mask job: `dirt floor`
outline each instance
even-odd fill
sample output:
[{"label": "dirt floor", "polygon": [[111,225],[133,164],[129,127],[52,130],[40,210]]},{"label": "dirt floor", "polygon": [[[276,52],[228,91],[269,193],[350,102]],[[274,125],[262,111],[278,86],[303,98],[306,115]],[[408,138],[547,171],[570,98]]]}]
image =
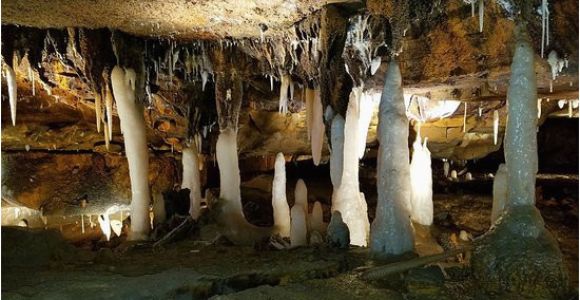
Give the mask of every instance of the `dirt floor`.
[{"label": "dirt floor", "polygon": [[[212,229],[208,228],[195,240],[188,239],[159,248],[152,249],[151,244],[133,244],[123,243],[113,248],[105,248],[103,242],[80,248],[52,251],[63,244],[48,241],[58,237],[41,239],[37,236],[20,242],[32,246],[18,250],[18,255],[3,250],[2,285],[2,297],[6,299],[187,299],[447,299],[489,299],[480,295],[477,288],[469,279],[469,267],[458,263],[455,258],[443,263],[419,268],[377,281],[364,281],[360,275],[376,264],[368,259],[367,249],[355,248],[344,250],[324,248],[303,248],[281,251],[264,249],[265,247],[235,247],[222,240],[212,241]],[[451,194],[438,194],[434,196],[435,220],[431,233],[442,244],[444,239],[463,230],[475,237],[487,231],[492,197],[469,194],[456,190]],[[538,202],[547,226],[557,238],[569,269],[571,285],[578,286],[578,199],[563,196],[558,199],[541,197]],[[11,229],[3,228],[3,242],[10,237]],[[27,248],[34,248],[32,255],[24,255]],[[38,253],[48,254],[43,261]],[[37,262],[32,263],[31,257],[37,257]]]}]

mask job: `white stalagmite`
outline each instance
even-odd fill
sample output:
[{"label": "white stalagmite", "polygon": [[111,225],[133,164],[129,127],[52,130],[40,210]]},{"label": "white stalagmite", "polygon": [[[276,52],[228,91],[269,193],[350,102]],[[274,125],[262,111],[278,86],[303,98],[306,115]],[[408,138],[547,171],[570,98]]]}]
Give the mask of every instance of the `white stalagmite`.
[{"label": "white stalagmite", "polygon": [[281,74],[281,83],[279,101],[279,113],[284,114],[288,113],[288,90],[291,82],[290,75],[286,74]]},{"label": "white stalagmite", "polygon": [[537,116],[539,120],[541,118],[542,108],[542,99],[538,99],[537,104],[538,111],[538,115]]},{"label": "white stalagmite", "polygon": [[408,136],[408,121],[405,111],[403,92],[401,85],[402,80],[398,63],[393,59],[389,64],[386,75],[384,88],[379,108],[379,121],[378,136],[379,144],[377,182],[378,199],[375,219],[372,224],[370,249],[373,256],[380,257],[399,255],[413,250],[414,244],[414,239],[407,208],[410,198],[410,182]]},{"label": "white stalagmite", "polygon": [[296,183],[295,190],[295,203],[294,205],[298,204],[302,206],[304,208],[306,217],[308,214],[308,208],[307,191],[307,187],[303,179],[298,179]]},{"label": "white stalagmite", "polygon": [[510,83],[507,96],[509,120],[507,124],[505,142],[505,155],[507,171],[508,201],[505,208],[527,205],[533,206],[535,202],[535,184],[538,167],[537,138],[537,89],[536,76],[534,68],[534,53],[528,41],[519,39],[516,44],[511,70]]},{"label": "white stalagmite", "polygon": [[431,157],[430,152],[426,147],[427,139],[425,139],[425,145],[421,144],[420,130],[413,145],[413,153],[410,167],[411,189],[411,196],[410,200],[411,206],[411,217],[413,221],[423,225],[430,226],[433,220],[432,183]]},{"label": "white stalagmite", "polygon": [[182,150],[182,159],[183,175],[181,187],[182,189],[186,188],[190,190],[190,215],[195,220],[199,217],[201,198],[201,192],[199,168],[198,154],[195,142],[192,143],[192,144]]},{"label": "white stalagmite", "polygon": [[363,88],[361,87],[354,87],[350,93],[344,132],[344,141],[356,141],[354,142],[344,143],[343,158],[343,169],[340,187],[335,191],[332,206],[332,211],[340,211],[344,222],[348,226],[350,233],[350,240],[351,244],[359,246],[364,246],[368,245],[369,223],[367,213],[365,200],[360,195],[359,186],[358,145],[357,141],[360,112],[360,100]]},{"label": "white stalagmite", "polygon": [[507,169],[505,164],[500,164],[498,169],[494,177],[493,184],[493,200],[491,216],[491,224],[493,225],[502,214],[507,200]]},{"label": "white stalagmite", "polygon": [[573,102],[570,100],[568,100],[568,117],[571,118],[573,117]]},{"label": "white stalagmite", "polygon": [[449,176],[450,166],[449,162],[450,161],[446,160],[445,159],[443,167],[444,173],[444,177],[447,178]]},{"label": "white stalagmite", "polygon": [[149,207],[150,197],[148,176],[149,172],[149,166],[147,145],[144,116],[141,106],[135,102],[135,82],[136,74],[131,68],[124,71],[121,67],[117,66],[112,70],[111,79],[113,91],[116,100],[121,127],[125,142],[125,149],[129,167],[129,172],[131,184],[132,197],[131,206],[131,229],[129,238],[133,240],[142,240],[146,239],[150,229],[149,222]]},{"label": "white stalagmite", "polygon": [[101,96],[100,94],[95,92],[95,110],[96,118],[97,132],[100,132],[101,130],[102,116],[102,101]]},{"label": "white stalagmite", "polygon": [[339,187],[340,187],[343,169],[343,162],[344,132],[345,120],[340,114],[336,114],[332,120],[331,129],[331,138],[332,150],[330,156],[330,175],[334,190],[337,191]]},{"label": "white stalagmite", "polygon": [[306,116],[307,132],[308,140],[311,141],[311,134],[313,123],[313,106],[315,95],[315,90],[307,88],[305,88],[305,96]]},{"label": "white stalagmite", "polygon": [[290,209],[287,201],[286,192],[286,184],[285,159],[283,153],[278,153],[276,157],[275,164],[274,178],[272,185],[272,200],[274,223],[274,228],[273,233],[278,234],[282,237],[290,237],[290,228],[291,224],[290,217]]},{"label": "white stalagmite", "polygon": [[109,84],[105,85],[105,91],[104,95],[105,101],[105,105],[107,120],[107,126],[108,134],[107,136],[109,141],[111,141],[113,133],[113,96],[109,87],[108,85]]},{"label": "white stalagmite", "polygon": [[363,93],[360,102],[360,108],[359,131],[358,138],[359,142],[358,154],[358,158],[362,159],[365,153],[366,148],[367,136],[369,127],[371,122],[373,111],[375,107],[375,103],[373,98],[371,94],[367,93]]},{"label": "white stalagmite", "polygon": [[493,125],[494,141],[494,145],[497,145],[499,129],[499,112],[496,110],[494,110],[493,117]]},{"label": "white stalagmite", "polygon": [[311,231],[316,231],[322,234],[326,231],[326,227],[323,220],[323,211],[322,206],[320,202],[316,201],[313,206],[312,212],[311,212],[309,220],[310,228]]},{"label": "white stalagmite", "polygon": [[12,67],[5,63],[6,84],[7,83],[9,99],[10,110],[11,116],[12,124],[14,127],[16,122],[17,108],[17,89],[16,76],[14,71]]},{"label": "white stalagmite", "polygon": [[318,166],[320,162],[322,149],[324,141],[325,130],[325,126],[323,121],[323,117],[324,111],[321,101],[320,94],[320,90],[316,89],[314,93],[312,116],[311,143],[311,148],[314,165]]},{"label": "white stalagmite", "polygon": [[291,247],[304,246],[308,244],[307,237],[307,224],[306,217],[304,213],[304,208],[299,204],[295,204],[291,210],[291,220],[290,241]]}]

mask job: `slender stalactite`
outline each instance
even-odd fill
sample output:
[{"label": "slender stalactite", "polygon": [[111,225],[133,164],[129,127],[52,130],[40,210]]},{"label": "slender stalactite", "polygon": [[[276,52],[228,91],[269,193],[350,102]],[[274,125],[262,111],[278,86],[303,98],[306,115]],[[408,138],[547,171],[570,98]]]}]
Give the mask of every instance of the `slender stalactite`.
[{"label": "slender stalactite", "polygon": [[379,124],[378,133],[379,147],[377,177],[377,185],[378,199],[375,219],[372,224],[370,247],[374,257],[385,257],[399,255],[413,250],[414,240],[408,210],[410,199],[410,174],[408,140],[408,121],[405,111],[403,93],[401,85],[402,81],[398,63],[394,59],[389,63],[386,75],[384,88],[379,108]]},{"label": "slender stalactite", "polygon": [[149,163],[147,145],[145,124],[142,106],[135,101],[135,72],[131,69],[124,70],[117,65],[113,70],[111,76],[111,80],[113,88],[113,92],[117,101],[118,111],[125,143],[125,149],[129,166],[129,172],[131,184],[132,197],[131,206],[131,230],[129,238],[133,240],[143,240],[147,238],[150,229],[149,214],[150,193],[148,176],[149,172]]}]

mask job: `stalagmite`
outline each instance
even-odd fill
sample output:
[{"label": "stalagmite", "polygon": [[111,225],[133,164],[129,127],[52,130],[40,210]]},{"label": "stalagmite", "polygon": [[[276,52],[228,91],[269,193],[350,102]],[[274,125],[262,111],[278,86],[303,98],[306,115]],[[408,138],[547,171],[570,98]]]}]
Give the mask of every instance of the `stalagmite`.
[{"label": "stalagmite", "polygon": [[182,159],[183,175],[181,187],[182,189],[186,188],[190,190],[190,215],[195,220],[199,217],[201,198],[201,190],[197,147],[195,141],[192,144],[184,148],[182,152]]},{"label": "stalagmite", "polygon": [[443,167],[444,173],[444,177],[446,177],[446,179],[449,175],[450,165],[448,160],[445,160],[444,163]]},{"label": "stalagmite", "polygon": [[109,87],[107,83],[105,86],[105,91],[104,95],[105,101],[106,116],[107,116],[108,141],[111,141],[113,133],[113,96]]},{"label": "stalagmite", "polygon": [[542,99],[538,99],[537,102],[538,115],[537,116],[539,120],[541,118],[542,108]]},{"label": "stalagmite", "polygon": [[81,233],[84,234],[85,232],[85,227],[84,216],[85,215],[81,214]]},{"label": "stalagmite", "polygon": [[274,228],[273,233],[278,234],[282,237],[290,237],[290,227],[291,223],[290,218],[290,209],[287,201],[286,192],[286,182],[285,159],[283,153],[278,153],[276,157],[275,164],[274,178],[272,185],[272,200],[274,224]]},{"label": "stalagmite", "polygon": [[537,82],[534,59],[535,53],[531,46],[525,25],[518,25],[515,30],[515,47],[507,96],[508,119],[504,144],[504,150],[507,172],[507,199],[502,217],[496,222],[493,230],[478,238],[478,246],[474,248],[471,264],[475,279],[483,284],[487,290],[504,291],[517,294],[519,298],[559,298],[569,292],[569,280],[563,258],[556,239],[548,230],[540,212],[536,207],[536,177],[538,169],[537,126]]},{"label": "stalagmite", "polygon": [[290,241],[291,247],[304,246],[308,244],[307,237],[307,224],[306,217],[304,213],[304,208],[299,204],[295,204],[291,210],[291,220]]},{"label": "stalagmite", "polygon": [[5,68],[6,81],[8,89],[9,101],[12,124],[14,127],[16,122],[17,102],[17,89],[16,76],[14,71],[12,67],[7,64],[4,64]]},{"label": "stalagmite", "polygon": [[295,188],[295,203],[294,205],[298,204],[302,206],[304,208],[305,216],[309,215],[308,214],[308,210],[307,189],[305,182],[301,179],[298,179]]},{"label": "stalagmite", "polygon": [[323,211],[322,206],[320,202],[316,201],[313,206],[312,212],[310,215],[309,221],[310,227],[310,231],[316,231],[322,234],[327,230],[323,221]]},{"label": "stalagmite", "polygon": [[312,118],[311,141],[311,148],[314,165],[318,166],[320,162],[322,149],[324,141],[325,127],[323,122],[323,118],[324,110],[321,101],[320,94],[320,90],[316,89],[314,93],[314,97],[312,107]]},{"label": "stalagmite", "polygon": [[573,117],[573,105],[571,100],[568,100],[568,117],[571,118]]},{"label": "stalagmite", "polygon": [[496,110],[494,110],[493,117],[493,125],[494,141],[494,145],[497,145],[499,129],[499,112]]},{"label": "stalagmite", "polygon": [[144,115],[141,106],[135,102],[135,82],[136,74],[132,69],[123,70],[121,67],[117,66],[112,70],[111,79],[113,91],[116,100],[121,127],[125,142],[125,150],[128,161],[132,195],[131,208],[131,230],[129,238],[133,240],[142,240],[146,239],[149,231],[148,209],[150,200],[149,183],[148,179],[149,169],[148,153],[146,137]]},{"label": "stalagmite", "polygon": [[332,150],[330,156],[330,175],[332,184],[335,191],[340,187],[343,169],[344,139],[344,130],[345,120],[341,115],[337,114],[332,120],[331,129],[331,138]]},{"label": "stalagmite", "polygon": [[456,170],[452,170],[450,174],[450,176],[451,180],[456,180],[454,181],[458,180],[458,174]]},{"label": "stalagmite", "polygon": [[493,225],[502,214],[507,200],[507,169],[505,164],[500,164],[496,173],[494,177],[493,184],[493,202],[491,216],[491,224]]},{"label": "stalagmite", "polygon": [[[344,143],[343,169],[340,187],[335,193],[332,205],[332,211],[340,211],[343,220],[349,228],[351,244],[359,246],[366,246],[368,242],[369,224],[366,207],[366,203],[361,203],[365,200],[360,197],[359,184],[358,155],[358,144],[355,142]],[[360,100],[362,93],[362,87],[354,87],[350,93],[344,132],[344,141],[357,141],[360,112]]]},{"label": "stalagmite", "polygon": [[279,113],[283,114],[287,114],[288,110],[288,90],[291,82],[290,75],[286,74],[281,74],[280,78],[281,80],[280,92],[279,101]]},{"label": "stalagmite", "polygon": [[315,90],[307,88],[305,90],[305,96],[306,116],[307,132],[308,140],[311,141],[311,134],[313,123],[313,106],[315,95]]},{"label": "stalagmite", "polygon": [[401,84],[402,80],[398,63],[393,59],[389,64],[386,75],[384,87],[379,108],[379,121],[378,136],[379,144],[377,183],[378,196],[376,214],[371,231],[371,253],[376,257],[393,256],[412,251],[414,246],[414,239],[407,208],[410,201],[410,185],[408,135],[408,120],[406,116],[402,89]]},{"label": "stalagmite", "polygon": [[100,94],[95,92],[94,94],[95,96],[95,110],[96,118],[97,132],[101,132],[102,114],[102,103],[101,96]]},{"label": "stalagmite", "polygon": [[430,226],[433,220],[432,183],[431,156],[429,151],[426,146],[427,139],[425,139],[425,145],[421,144],[420,130],[413,145],[413,153],[410,167],[411,189],[411,195],[410,199],[411,207],[411,217],[413,221],[423,225]]}]

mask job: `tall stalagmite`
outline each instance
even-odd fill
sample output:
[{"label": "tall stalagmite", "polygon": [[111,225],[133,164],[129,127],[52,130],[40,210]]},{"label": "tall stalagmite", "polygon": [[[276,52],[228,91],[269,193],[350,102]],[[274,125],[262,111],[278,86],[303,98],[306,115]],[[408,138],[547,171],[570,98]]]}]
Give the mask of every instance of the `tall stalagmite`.
[{"label": "tall stalagmite", "polygon": [[129,238],[133,240],[142,240],[147,239],[150,228],[149,214],[150,194],[148,177],[149,171],[149,163],[144,115],[142,106],[136,102],[135,95],[135,87],[136,73],[131,69],[124,70],[120,67],[116,65],[111,74],[111,79],[113,91],[116,100],[122,133],[123,133],[126,155],[128,160],[132,194],[131,209],[131,230]]},{"label": "tall stalagmite", "polygon": [[507,172],[507,200],[503,217],[497,222],[495,227],[479,240],[471,260],[474,274],[483,288],[496,294],[500,292],[509,294],[514,293],[520,298],[549,299],[562,299],[568,290],[567,274],[557,242],[544,225],[543,219],[535,204],[535,181],[538,168],[537,139],[537,91],[534,64],[535,53],[530,45],[525,27],[520,25],[515,30],[516,44],[511,70],[510,84],[507,97],[508,105],[508,120],[505,141],[505,153]]},{"label": "tall stalagmite", "polygon": [[371,230],[371,252],[373,256],[378,257],[396,256],[413,250],[414,242],[409,216],[409,212],[405,209],[410,201],[410,177],[408,139],[408,120],[406,115],[402,88],[401,84],[402,80],[398,63],[393,59],[388,66],[383,92],[379,108],[379,118],[378,139],[380,144],[378,158],[377,184],[378,198],[376,214]]}]

